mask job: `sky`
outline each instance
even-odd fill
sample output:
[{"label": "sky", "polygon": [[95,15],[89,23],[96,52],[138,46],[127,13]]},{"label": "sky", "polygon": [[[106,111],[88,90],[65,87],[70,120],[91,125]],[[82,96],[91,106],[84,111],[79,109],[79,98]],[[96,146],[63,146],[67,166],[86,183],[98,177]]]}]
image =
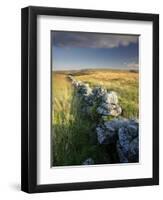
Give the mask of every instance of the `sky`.
[{"label": "sky", "polygon": [[102,33],[93,33],[79,32],[57,31],[52,31],[51,35],[52,55],[52,70],[72,70],[97,68],[126,69],[133,69],[138,70],[138,65],[139,61],[138,59],[139,55],[138,54],[139,44],[138,40],[139,36],[135,35],[129,35]]}]

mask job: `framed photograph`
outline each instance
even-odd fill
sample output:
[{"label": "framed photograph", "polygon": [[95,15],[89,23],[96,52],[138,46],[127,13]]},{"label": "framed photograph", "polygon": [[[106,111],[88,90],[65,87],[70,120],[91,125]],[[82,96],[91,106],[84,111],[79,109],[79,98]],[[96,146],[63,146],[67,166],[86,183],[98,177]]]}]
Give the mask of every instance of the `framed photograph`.
[{"label": "framed photograph", "polygon": [[155,185],[159,185],[159,16],[155,14],[133,13],[105,11],[39,7],[30,6],[22,9],[22,118],[22,166],[21,170],[22,184],[22,190],[29,193],[59,191],[106,188]]}]

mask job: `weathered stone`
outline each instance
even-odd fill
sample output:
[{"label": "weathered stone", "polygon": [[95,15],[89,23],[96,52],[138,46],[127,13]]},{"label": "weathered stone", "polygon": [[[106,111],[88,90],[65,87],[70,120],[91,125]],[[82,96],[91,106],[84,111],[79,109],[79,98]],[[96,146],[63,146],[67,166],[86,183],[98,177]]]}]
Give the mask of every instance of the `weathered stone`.
[{"label": "weathered stone", "polygon": [[128,157],[130,161],[134,162],[138,162],[139,154],[139,141],[137,136],[136,138],[132,140],[130,144],[129,149]]},{"label": "weathered stone", "polygon": [[125,118],[124,120],[117,119],[113,119],[113,120],[105,122],[104,125],[107,127],[105,128],[111,129],[109,128],[114,128],[116,130],[120,129],[119,128],[124,126],[126,122]]},{"label": "weathered stone", "polygon": [[123,161],[124,157],[130,162],[138,162],[139,146],[138,137],[134,138],[136,134],[137,136],[138,134],[138,128],[137,130],[135,125],[134,127],[132,123],[132,129],[130,123],[128,126],[120,128],[118,132],[119,139],[117,144],[117,151],[119,155],[121,161],[122,159]]},{"label": "weathered stone", "polygon": [[105,144],[106,142],[106,134],[104,130],[105,129],[100,128],[102,127],[97,127],[96,130],[97,135],[97,139],[100,145],[101,144]]},{"label": "weathered stone", "polygon": [[97,113],[98,113],[105,116],[110,116],[108,115],[112,116],[116,116],[115,117],[120,115],[122,111],[121,107],[118,105],[110,104],[106,103],[102,103],[97,109]]},{"label": "weathered stone", "polygon": [[97,137],[99,144],[108,144],[115,143],[117,138],[116,134],[116,130],[111,126],[105,126],[105,123],[104,125],[100,127],[100,126],[96,128]]},{"label": "weathered stone", "polygon": [[98,98],[102,98],[104,94],[108,93],[107,92],[106,89],[105,89],[101,87],[94,87],[92,91],[92,93],[95,99]]},{"label": "weathered stone", "polygon": [[127,158],[124,154],[118,141],[117,143],[117,151],[119,158],[120,163],[128,163],[128,159]]},{"label": "weathered stone", "polygon": [[93,165],[94,164],[94,160],[91,158],[86,159],[82,164],[85,165]]},{"label": "weathered stone", "polygon": [[129,132],[129,133],[132,137],[133,138],[137,136],[138,136],[138,124],[135,123],[135,124],[130,123],[127,127]]},{"label": "weathered stone", "polygon": [[103,101],[107,103],[108,104],[112,104],[117,105],[118,103],[118,98],[116,92],[110,91],[112,92],[105,93],[103,96]]},{"label": "weathered stone", "polygon": [[101,100],[101,104],[99,105],[97,109],[97,113],[98,113],[105,116],[114,116],[116,117],[120,115],[122,111],[121,107],[118,104],[118,98],[116,93],[112,91],[113,92],[107,92],[106,89],[102,96]]},{"label": "weathered stone", "polygon": [[129,137],[127,128],[121,127],[118,132],[119,142],[120,145],[123,153],[124,153],[125,156],[129,155],[128,154],[129,149],[130,145]]},{"label": "weathered stone", "polygon": [[86,96],[91,94],[92,91],[90,87],[86,84],[80,84],[82,85],[78,85],[78,87],[77,92],[82,95]]}]

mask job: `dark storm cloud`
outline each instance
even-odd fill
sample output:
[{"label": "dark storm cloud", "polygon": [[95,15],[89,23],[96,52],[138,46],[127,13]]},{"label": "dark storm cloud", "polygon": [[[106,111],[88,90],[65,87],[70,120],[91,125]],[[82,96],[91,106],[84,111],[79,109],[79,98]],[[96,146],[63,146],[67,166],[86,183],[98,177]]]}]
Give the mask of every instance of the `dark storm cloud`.
[{"label": "dark storm cloud", "polygon": [[91,33],[71,32],[63,32],[57,31],[59,32],[52,32],[52,44],[55,44],[55,46],[62,47],[66,47],[85,48],[113,48],[123,46],[127,46],[132,43],[138,43],[138,36],[132,35],[121,35],[113,34]]}]

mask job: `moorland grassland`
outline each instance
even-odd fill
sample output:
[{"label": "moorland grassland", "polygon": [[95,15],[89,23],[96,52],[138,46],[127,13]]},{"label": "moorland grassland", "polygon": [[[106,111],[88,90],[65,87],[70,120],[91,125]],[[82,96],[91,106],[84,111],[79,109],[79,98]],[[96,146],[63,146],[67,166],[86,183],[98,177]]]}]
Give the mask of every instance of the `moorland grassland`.
[{"label": "moorland grassland", "polygon": [[97,69],[87,69],[89,70],[71,71],[53,71],[52,74],[52,156],[53,166],[81,165],[86,158],[92,157],[96,164],[104,163],[108,163],[106,152],[105,148],[100,146],[96,141],[97,139],[94,133],[94,127],[96,124],[95,118],[86,118],[80,110],[80,108],[82,105],[75,92],[70,80],[68,78],[69,73],[76,79],[89,84],[90,87],[100,86],[107,89],[109,91],[113,91],[117,92],[118,96],[119,104],[122,108],[122,117],[129,118],[138,118],[139,114],[138,99],[139,101],[139,75],[138,71],[130,70],[131,71],[123,70]]}]

